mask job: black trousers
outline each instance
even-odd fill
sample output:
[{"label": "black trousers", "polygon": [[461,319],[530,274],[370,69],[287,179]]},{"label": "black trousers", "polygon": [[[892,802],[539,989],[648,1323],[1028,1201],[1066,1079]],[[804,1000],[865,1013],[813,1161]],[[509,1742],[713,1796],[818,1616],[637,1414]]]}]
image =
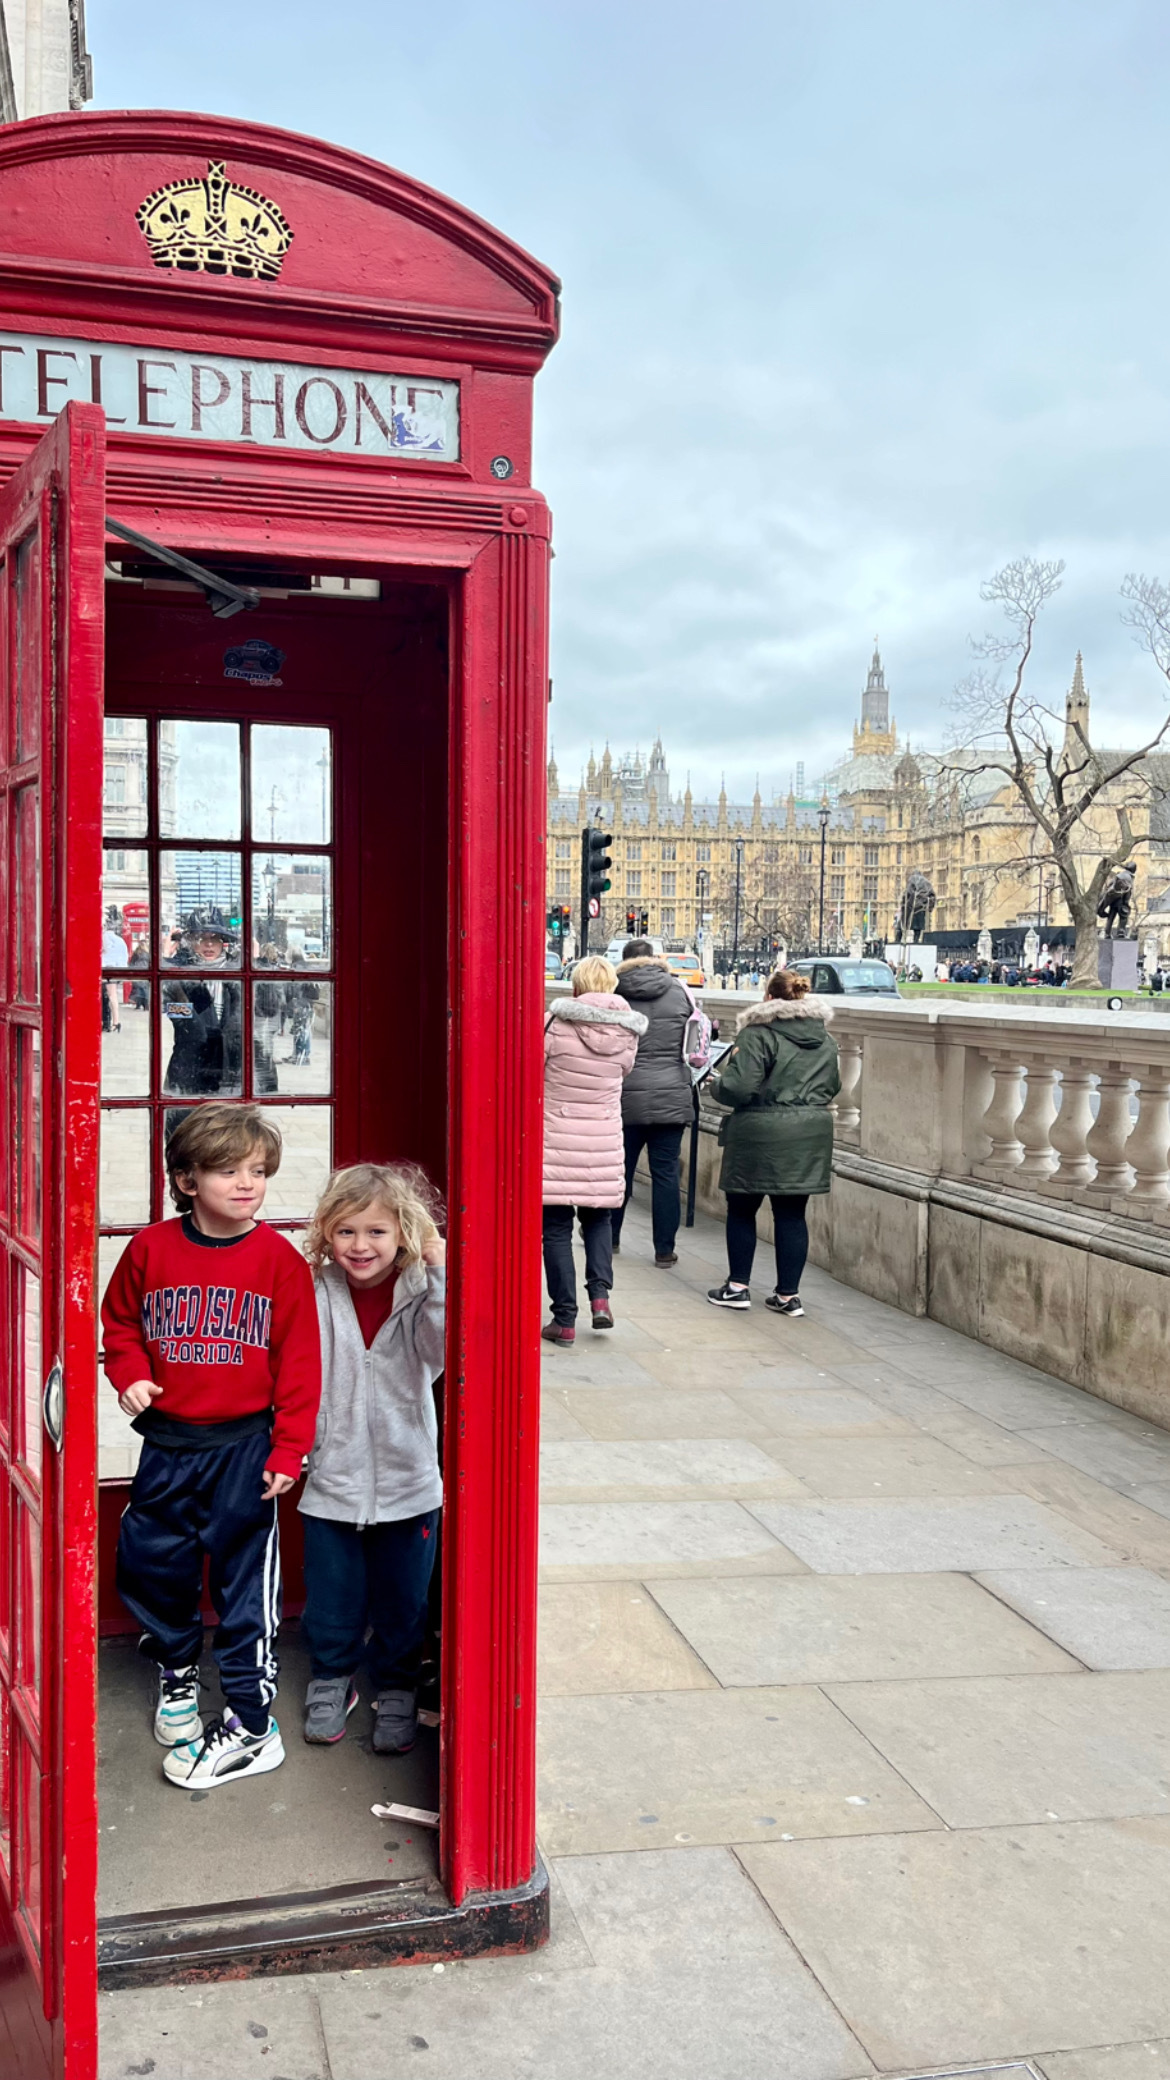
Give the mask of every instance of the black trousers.
[{"label": "black trousers", "polygon": [[681,1215],[679,1162],[684,1125],[623,1125],[625,1157],[625,1203],[613,1214],[613,1239],[619,1239],[626,1205],[632,1195],[635,1172],[642,1149],[646,1148],[651,1180],[651,1205],[653,1245],[656,1255],[669,1255],[673,1252]]},{"label": "black trousers", "polygon": [[572,1243],[574,1212],[580,1217],[584,1237],[586,1264],[586,1289],[590,1298],[607,1296],[613,1287],[611,1209],[545,1203],[543,1210],[543,1247],[546,1278],[554,1320],[564,1325],[575,1324],[577,1313],[576,1279]]},{"label": "black trousers", "polygon": [[[807,1259],[809,1241],[806,1217],[807,1195],[768,1194],[774,1221],[776,1273],[776,1291],[787,1296],[796,1294]],[[730,1281],[744,1285],[750,1284],[757,1238],[756,1216],[765,1196],[762,1192],[727,1195],[726,1233]]]},{"label": "black trousers", "polygon": [[302,1514],[306,1599],[301,1628],[310,1650],[312,1678],[352,1677],[365,1661],[374,1690],[416,1691],[427,1623],[428,1593],[438,1545],[439,1511],[435,1510],[407,1519],[365,1526]]},{"label": "black trousers", "polygon": [[276,1499],[262,1500],[263,1471],[271,1448],[268,1433],[257,1433],[208,1447],[168,1448],[146,1439],[120,1528],[116,1579],[119,1596],[143,1631],[142,1653],[166,1669],[198,1664],[203,1645],[202,1592],[204,1554],[210,1557],[210,1596],[220,1619],[212,1643],[225,1700],[255,1732],[265,1728],[278,1677],[276,1638],[281,1616],[281,1585]]}]

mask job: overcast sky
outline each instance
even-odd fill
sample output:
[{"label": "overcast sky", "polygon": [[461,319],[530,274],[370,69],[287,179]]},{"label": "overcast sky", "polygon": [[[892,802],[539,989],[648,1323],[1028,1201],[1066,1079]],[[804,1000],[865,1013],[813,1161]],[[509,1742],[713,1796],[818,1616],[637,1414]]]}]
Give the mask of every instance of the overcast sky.
[{"label": "overcast sky", "polygon": [[643,0],[448,0],[434,9],[387,0],[207,0],[194,12],[148,0],[88,0],[98,106],[181,106],[248,117],[323,136],[390,162],[466,203],[557,270],[564,280],[564,335],[537,387],[537,479],[555,509],[553,732],[563,785],[607,736],[616,753],[663,734],[674,783],[705,792],[783,791],[798,758],[813,780],[847,743],[877,631],[900,730],[916,744],[936,744],[951,721],[943,702],[967,667],[967,635],[989,625],[980,580],[1021,552],[1067,558],[1066,588],[1047,619],[1036,668],[1059,695],[1082,647],[1100,740],[1125,741],[1161,709],[1165,686],[1120,623],[1116,588],[1129,569],[1170,575],[1168,242],[1170,19],[1164,0]]}]

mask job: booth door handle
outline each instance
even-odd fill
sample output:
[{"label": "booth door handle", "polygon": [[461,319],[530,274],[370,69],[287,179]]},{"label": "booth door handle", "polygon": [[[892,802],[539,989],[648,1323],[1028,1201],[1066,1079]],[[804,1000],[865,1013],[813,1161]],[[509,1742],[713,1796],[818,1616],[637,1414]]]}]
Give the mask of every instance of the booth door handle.
[{"label": "booth door handle", "polygon": [[55,1449],[60,1452],[63,1440],[64,1404],[64,1377],[59,1359],[53,1365],[46,1379],[43,1395],[42,1408],[44,1426]]}]

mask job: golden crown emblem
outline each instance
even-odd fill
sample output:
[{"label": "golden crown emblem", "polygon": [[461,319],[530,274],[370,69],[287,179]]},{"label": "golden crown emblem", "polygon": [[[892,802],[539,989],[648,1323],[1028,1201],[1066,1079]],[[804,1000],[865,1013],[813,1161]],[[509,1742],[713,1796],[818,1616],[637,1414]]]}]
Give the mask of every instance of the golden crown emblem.
[{"label": "golden crown emblem", "polygon": [[224,162],[210,161],[206,177],[172,181],[147,196],[135,214],[156,266],[269,281],[277,277],[294,233],[277,205],[254,189],[228,179]]}]

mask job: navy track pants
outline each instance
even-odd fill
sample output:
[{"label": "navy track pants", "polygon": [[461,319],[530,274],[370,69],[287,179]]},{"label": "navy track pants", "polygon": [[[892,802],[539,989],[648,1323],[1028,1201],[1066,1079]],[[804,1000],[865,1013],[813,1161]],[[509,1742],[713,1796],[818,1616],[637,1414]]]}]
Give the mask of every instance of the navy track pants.
[{"label": "navy track pants", "polygon": [[310,1650],[313,1679],[351,1677],[365,1661],[374,1690],[416,1691],[427,1623],[429,1586],[438,1546],[439,1510],[406,1519],[364,1526],[302,1514],[306,1596],[301,1628]]},{"label": "navy track pants", "polygon": [[276,1639],[282,1609],[276,1499],[262,1499],[263,1472],[272,1445],[264,1432],[210,1446],[173,1449],[146,1440],[120,1529],[117,1562],[117,1588],[124,1604],[143,1629],[142,1653],[166,1669],[197,1664],[204,1643],[201,1604],[204,1554],[209,1555],[211,1598],[220,1620],[212,1644],[226,1701],[243,1719],[264,1722],[278,1686]]}]

